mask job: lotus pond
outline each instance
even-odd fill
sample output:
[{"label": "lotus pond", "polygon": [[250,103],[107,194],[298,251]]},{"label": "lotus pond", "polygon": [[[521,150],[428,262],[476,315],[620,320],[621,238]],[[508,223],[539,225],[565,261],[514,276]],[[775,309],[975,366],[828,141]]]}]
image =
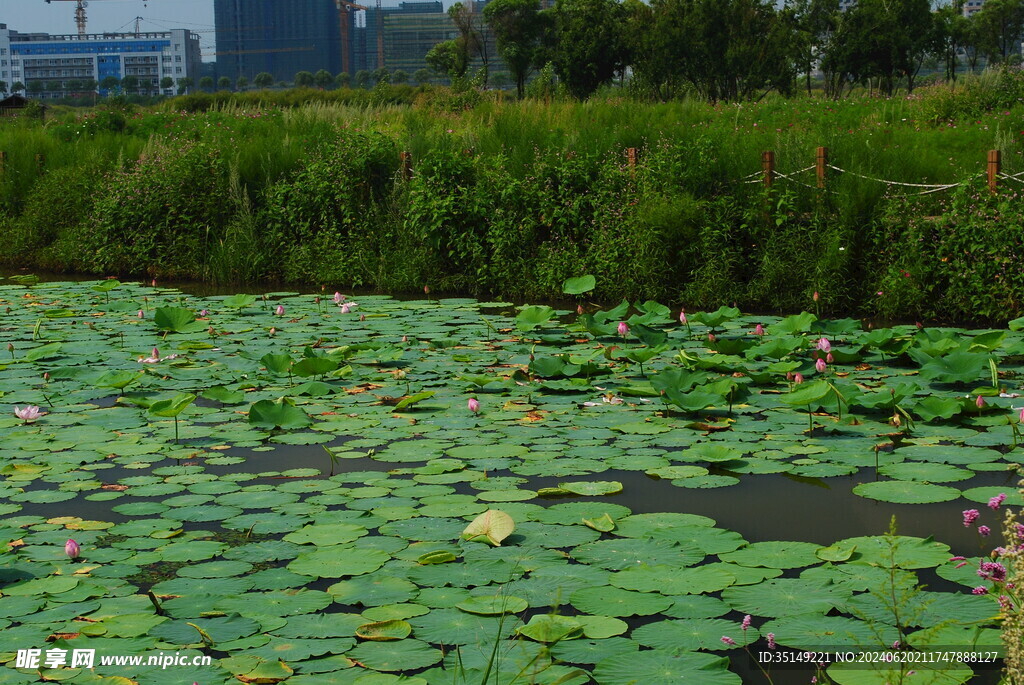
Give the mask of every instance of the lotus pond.
[{"label": "lotus pond", "polygon": [[[26,276],[0,284],[0,394],[7,409],[0,418],[0,550],[0,684],[60,681],[78,684],[287,683],[292,685],[669,683],[832,682],[846,684],[997,682],[1000,663],[758,664],[758,655],[879,651],[1002,653],[999,595],[1008,593],[1000,573],[978,574],[998,544],[1005,509],[1024,504],[1017,489],[1024,319],[996,331],[902,326],[868,330],[857,320],[820,320],[813,314],[749,317],[732,308],[690,314],[687,321],[655,301],[575,312],[497,302],[292,293],[197,297],[172,289],[107,281],[42,283]],[[17,652],[96,650],[93,669],[56,664],[17,668]],[[204,666],[101,665],[100,656],[163,654],[212,657]],[[42,407],[39,418],[15,416],[26,404]],[[64,550],[70,537],[80,546],[75,559]],[[567,288],[585,294],[586,278]]]}]

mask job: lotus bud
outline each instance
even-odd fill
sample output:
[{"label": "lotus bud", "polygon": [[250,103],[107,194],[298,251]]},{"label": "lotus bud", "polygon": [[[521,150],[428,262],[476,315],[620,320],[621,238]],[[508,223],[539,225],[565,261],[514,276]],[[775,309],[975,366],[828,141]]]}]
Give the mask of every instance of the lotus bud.
[{"label": "lotus bud", "polygon": [[812,299],[815,303],[820,301],[820,296],[818,291],[814,291],[813,296],[812,294]]},{"label": "lotus bud", "polygon": [[479,411],[480,405],[477,399],[473,398],[469,398],[467,405],[470,412],[476,413]]},{"label": "lotus bud", "polygon": [[407,335],[403,335],[401,339],[401,342],[405,343],[408,342],[408,337]]},{"label": "lotus bud", "polygon": [[801,373],[795,373],[793,377],[793,380],[794,384],[801,384],[804,382],[804,378]]},{"label": "lotus bud", "polygon": [[1024,424],[1024,407],[1022,407],[1020,411],[1019,417],[1019,421]]},{"label": "lotus bud", "polygon": [[285,307],[280,304],[276,307],[275,311],[275,315],[279,316],[283,316],[285,313]]},{"label": "lotus bud", "polygon": [[276,329],[275,327],[271,327],[269,330],[269,334],[270,336],[274,336],[276,333]]},{"label": "lotus bud", "polygon": [[617,331],[620,336],[624,338],[629,334],[629,327],[627,323],[623,321],[620,321],[617,327]]},{"label": "lotus bud", "polygon": [[49,372],[44,372],[43,378],[45,382],[48,382],[50,380],[50,376]]},{"label": "lotus bud", "polygon": [[816,348],[821,351],[827,353],[831,351],[831,347],[830,341],[825,337],[821,337],[816,343]]},{"label": "lotus bud", "polygon": [[716,336],[712,333],[708,332],[708,341],[710,344],[714,344],[717,340]]},{"label": "lotus bud", "polygon": [[143,310],[138,310],[137,314],[137,318],[140,319],[144,319],[144,314]]},{"label": "lotus bud", "polygon": [[687,319],[685,311],[685,309],[681,309],[679,317],[679,320],[681,324],[686,325],[687,323]]},{"label": "lotus bud", "polygon": [[79,557],[80,553],[80,546],[76,541],[72,539],[68,539],[65,545],[65,552],[70,559],[75,559]]},{"label": "lotus bud", "polygon": [[154,277],[151,281],[151,287],[157,287],[157,281]]},{"label": "lotus bud", "polygon": [[321,303],[321,299],[320,296],[316,296],[314,299],[314,303],[318,305]]},{"label": "lotus bud", "polygon": [[821,358],[818,358],[815,363],[815,367],[818,373],[824,373],[827,367],[825,360]]},{"label": "lotus bud", "polygon": [[834,358],[831,352],[830,352],[826,355],[825,361],[829,364],[833,364],[834,362]]},{"label": "lotus bud", "polygon": [[359,320],[362,322],[366,320],[366,315],[364,314],[360,314]]},{"label": "lotus bud", "polygon": [[981,409],[985,406],[985,402],[984,398],[980,395],[978,395],[975,402],[977,408]]},{"label": "lotus bud", "polygon": [[424,294],[429,295],[431,291],[429,285],[424,285],[423,290]]},{"label": "lotus bud", "polygon": [[154,347],[151,352],[151,357],[155,359],[160,359],[160,355],[159,351],[157,347]]},{"label": "lotus bud", "polygon": [[791,371],[787,371],[785,376],[787,381],[791,382],[793,379],[793,374]]},{"label": "lotus bud", "polygon": [[765,334],[765,330],[762,324],[758,323],[755,328],[754,334],[760,336],[766,335]]},{"label": "lotus bud", "polygon": [[10,341],[7,345],[7,351],[13,354],[15,347]]},{"label": "lotus bud", "polygon": [[582,304],[578,304],[577,307],[576,311],[578,315],[582,315],[584,312],[584,308],[583,310]]},{"label": "lotus bud", "polygon": [[214,327],[210,326],[208,329],[208,334],[212,336],[216,335],[216,333]]},{"label": "lotus bud", "polygon": [[919,321],[914,325],[920,330],[924,328],[923,323]]}]

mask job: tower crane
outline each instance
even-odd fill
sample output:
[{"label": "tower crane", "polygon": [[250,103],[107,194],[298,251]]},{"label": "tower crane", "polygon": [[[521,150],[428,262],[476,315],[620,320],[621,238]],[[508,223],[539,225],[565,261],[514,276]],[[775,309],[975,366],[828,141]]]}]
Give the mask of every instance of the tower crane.
[{"label": "tower crane", "polygon": [[342,60],[342,71],[351,75],[350,52],[350,46],[351,40],[349,14],[354,11],[359,10],[368,10],[368,7],[348,0],[334,0],[339,13],[340,28],[341,32]]},{"label": "tower crane", "polygon": [[87,21],[87,16],[86,9],[88,6],[88,0],[46,0],[47,4],[49,4],[55,1],[72,1],[76,3],[75,12],[75,20],[79,36],[82,37],[86,35]]}]

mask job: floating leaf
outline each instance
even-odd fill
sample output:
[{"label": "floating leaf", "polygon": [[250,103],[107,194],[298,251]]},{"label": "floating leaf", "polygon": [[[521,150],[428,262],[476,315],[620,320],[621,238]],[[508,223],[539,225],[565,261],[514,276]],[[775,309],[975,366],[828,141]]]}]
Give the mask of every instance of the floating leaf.
[{"label": "floating leaf", "polygon": [[501,542],[509,536],[515,528],[515,523],[509,515],[499,510],[488,510],[476,518],[466,527],[461,536],[465,540],[475,540],[483,537],[494,546],[500,546]]}]

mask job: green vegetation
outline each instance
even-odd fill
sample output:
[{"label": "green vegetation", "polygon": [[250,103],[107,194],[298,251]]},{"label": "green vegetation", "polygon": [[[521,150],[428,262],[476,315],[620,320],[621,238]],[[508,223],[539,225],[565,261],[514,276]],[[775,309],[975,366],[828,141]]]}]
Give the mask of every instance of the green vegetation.
[{"label": "green vegetation", "polygon": [[[269,681],[300,685],[408,682],[414,685],[702,683],[780,683],[787,674],[842,685],[963,683],[1021,650],[999,635],[1020,636],[1020,533],[1009,515],[1004,548],[991,534],[1005,514],[1024,505],[1012,471],[1023,461],[1016,440],[1024,366],[1024,317],[994,331],[893,326],[870,330],[856,320],[744,315],[729,306],[680,316],[655,300],[571,311],[460,298],[407,300],[282,292],[197,298],[173,289],[110,281],[62,283],[21,275],[1,283],[0,392],[7,407],[0,415],[0,654],[9,655],[2,679],[15,684],[77,680],[68,663],[30,664],[22,650],[97,650],[93,681],[117,677],[151,685]],[[160,652],[187,657],[173,668],[100,662],[107,656]],[[740,649],[791,659],[782,674],[762,656],[763,679]],[[563,283],[567,295],[584,296],[601,281],[582,274]],[[836,664],[836,651],[882,656],[870,663]],[[911,534],[886,525],[896,510],[916,529]],[[800,660],[803,650],[830,654],[820,666]]]},{"label": "green vegetation", "polygon": [[[566,274],[588,272],[600,275],[596,298],[653,297],[707,308],[733,302],[745,308],[793,311],[819,292],[822,311],[934,319],[1004,319],[1023,311],[1024,277],[1008,261],[1021,250],[1013,179],[1005,180],[1002,194],[989,196],[980,177],[987,149],[1001,149],[1006,173],[1021,171],[1024,78],[1012,72],[994,72],[951,88],[928,88],[912,99],[768,100],[742,105],[707,105],[695,101],[625,106],[615,95],[590,101],[503,102],[499,94],[389,85],[369,91],[258,91],[237,95],[200,93],[176,99],[156,112],[104,107],[86,115],[2,122],[0,146],[8,155],[0,187],[0,232],[5,238],[4,262],[11,266],[127,276],[170,276],[216,282],[336,283],[408,292],[429,285],[440,291],[536,298],[558,297]],[[828,146],[834,165],[865,176],[909,183],[959,183],[958,189],[908,198],[922,188],[893,187],[854,175],[830,172],[825,193],[815,190],[813,172],[777,182],[769,193],[758,180],[761,150],[775,150],[778,172],[787,173],[813,165],[816,146]],[[398,154],[412,153],[412,178],[405,181]],[[638,148],[638,167],[626,164],[629,147]]]}]

